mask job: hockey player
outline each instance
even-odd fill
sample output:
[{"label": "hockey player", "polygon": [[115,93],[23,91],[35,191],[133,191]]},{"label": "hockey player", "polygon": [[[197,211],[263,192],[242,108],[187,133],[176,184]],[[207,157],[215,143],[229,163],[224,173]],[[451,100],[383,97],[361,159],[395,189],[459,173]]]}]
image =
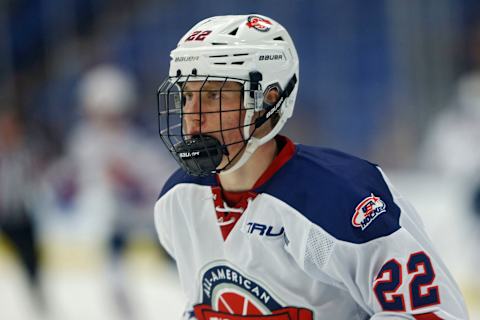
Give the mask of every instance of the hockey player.
[{"label": "hockey player", "polygon": [[182,286],[188,299],[184,319],[212,320],[269,319],[279,320],[354,319],[467,319],[467,311],[460,291],[426,235],[419,216],[408,202],[395,191],[379,166],[337,151],[296,144],[278,133],[292,113],[299,83],[299,63],[295,47],[287,31],[274,20],[260,15],[211,17],[196,24],[179,42],[177,48],[172,51],[169,76],[158,91],[160,136],[182,169],[173,174],[164,187],[155,206],[155,223],[161,243],[176,260]]}]

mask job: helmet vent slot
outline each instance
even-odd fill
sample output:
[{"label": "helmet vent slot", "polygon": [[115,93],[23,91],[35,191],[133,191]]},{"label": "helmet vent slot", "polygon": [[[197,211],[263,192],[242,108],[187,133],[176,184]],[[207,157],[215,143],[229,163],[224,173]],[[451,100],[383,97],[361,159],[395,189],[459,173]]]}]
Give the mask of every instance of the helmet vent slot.
[{"label": "helmet vent slot", "polygon": [[272,40],[280,41],[284,41],[284,39],[280,36],[277,37]]},{"label": "helmet vent slot", "polygon": [[229,33],[229,35],[235,36],[237,34],[238,28],[239,27],[236,28]]},{"label": "helmet vent slot", "polygon": [[227,45],[228,43],[213,42],[210,44],[215,45]]},{"label": "helmet vent slot", "polygon": [[213,64],[218,65],[225,65],[228,63],[224,62],[216,62]]},{"label": "helmet vent slot", "polygon": [[235,53],[237,54],[233,54],[233,56],[246,56],[250,54],[248,53]]},{"label": "helmet vent slot", "polygon": [[228,55],[212,55],[208,57],[212,58],[215,58],[228,57]]},{"label": "helmet vent slot", "polygon": [[236,62],[231,62],[232,65],[243,65],[244,61],[234,61]]}]

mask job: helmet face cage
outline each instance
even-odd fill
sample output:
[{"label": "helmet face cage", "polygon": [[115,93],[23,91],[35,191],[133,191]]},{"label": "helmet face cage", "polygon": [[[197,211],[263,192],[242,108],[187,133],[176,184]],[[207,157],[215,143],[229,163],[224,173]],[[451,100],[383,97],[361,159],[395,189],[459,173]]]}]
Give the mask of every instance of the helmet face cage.
[{"label": "helmet face cage", "polygon": [[[256,101],[253,97],[257,98],[262,92],[258,83],[253,87],[249,80],[227,77],[192,75],[168,77],[160,86],[157,92],[158,118],[159,124],[159,134],[164,144],[175,159],[184,170],[191,175],[198,176],[204,176],[219,172],[229,167],[242,152],[256,129],[254,119],[250,118],[244,121],[245,113],[249,111],[253,113],[255,109],[256,103],[245,103],[245,99]],[[197,121],[202,122],[203,117],[214,122],[207,125],[213,130],[205,131],[201,122],[198,126],[198,130],[194,132],[187,132],[187,121]],[[222,94],[227,94],[233,92],[238,92],[238,105],[232,105],[224,106]],[[191,95],[198,97],[198,107],[195,111],[185,109],[186,97]],[[233,124],[232,122],[224,123],[224,119],[235,114],[238,120]],[[206,100],[211,95],[218,97],[214,106],[209,101],[208,109]],[[239,83],[239,89],[233,89],[226,84],[230,82]],[[197,82],[195,89],[188,88],[187,83]],[[239,137],[232,141],[232,136]],[[213,90],[211,85],[206,85],[214,83]],[[231,149],[236,151],[232,154]]]},{"label": "helmet face cage", "polygon": [[[171,58],[168,78],[163,83],[157,92],[159,128],[160,137],[171,154],[186,172],[195,176],[205,176],[213,173],[228,174],[243,166],[259,147],[273,139],[279,132],[292,114],[298,87],[299,60],[293,41],[284,27],[269,17],[256,14],[249,15],[232,15],[211,17],[200,22],[191,28],[179,41],[176,48],[169,53]],[[278,102],[264,101],[264,93],[268,95],[269,89],[278,91],[279,97]],[[254,134],[255,130],[266,123],[272,124],[268,131],[263,129],[261,134]],[[233,88],[239,92],[237,99],[228,93]],[[239,88],[232,86],[231,82],[239,83]],[[209,97],[209,93],[216,94],[215,98]],[[268,121],[275,114],[275,119]]]}]

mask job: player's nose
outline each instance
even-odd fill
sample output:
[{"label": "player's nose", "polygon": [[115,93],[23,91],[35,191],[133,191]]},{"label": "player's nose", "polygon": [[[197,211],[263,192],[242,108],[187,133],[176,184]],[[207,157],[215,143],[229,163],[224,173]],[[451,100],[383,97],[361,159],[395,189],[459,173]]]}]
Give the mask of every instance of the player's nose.
[{"label": "player's nose", "polygon": [[200,96],[198,93],[194,93],[186,100],[184,107],[184,115],[183,113],[185,124],[186,134],[190,135],[199,134],[201,129],[203,118],[201,114],[201,107]]},{"label": "player's nose", "polygon": [[184,105],[183,109],[185,113],[186,114],[190,115],[191,114],[198,113],[200,110],[200,96],[198,92],[192,92],[185,98]]}]

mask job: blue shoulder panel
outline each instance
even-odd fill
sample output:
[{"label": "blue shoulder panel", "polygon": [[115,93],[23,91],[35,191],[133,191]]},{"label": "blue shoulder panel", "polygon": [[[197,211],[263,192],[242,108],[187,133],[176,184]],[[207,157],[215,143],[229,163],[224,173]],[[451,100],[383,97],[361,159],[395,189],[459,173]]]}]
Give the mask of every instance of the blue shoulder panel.
[{"label": "blue shoulder panel", "polygon": [[[308,219],[322,228],[337,239],[353,243],[363,243],[392,233],[399,229],[400,208],[393,202],[392,195],[381,174],[375,165],[369,162],[335,150],[297,145],[297,151],[293,158],[289,161],[267,182],[255,191],[272,195],[293,207]],[[362,221],[354,226],[352,219],[358,210],[356,222]]]},{"label": "blue shoulder panel", "polygon": [[161,198],[162,196],[176,185],[182,183],[190,183],[200,185],[214,186],[218,184],[216,180],[215,176],[201,177],[196,177],[188,175],[185,171],[181,169],[177,169],[169,178],[164,185],[158,198]]}]

